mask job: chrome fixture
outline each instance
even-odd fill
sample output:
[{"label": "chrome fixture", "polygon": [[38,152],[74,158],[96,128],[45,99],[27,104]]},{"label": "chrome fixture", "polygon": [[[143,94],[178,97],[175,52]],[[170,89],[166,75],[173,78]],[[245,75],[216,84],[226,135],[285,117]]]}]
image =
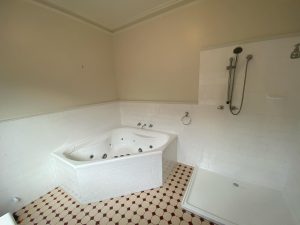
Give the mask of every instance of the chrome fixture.
[{"label": "chrome fixture", "polygon": [[[137,125],[137,127],[141,127],[139,128],[143,129],[148,126],[147,125],[146,123],[142,124],[142,122],[138,122]],[[154,125],[153,124],[149,124],[148,127],[148,128],[152,128]]]},{"label": "chrome fixture", "polygon": [[229,66],[226,67],[227,70],[233,69],[236,67],[234,66],[233,65],[234,58],[232,57],[230,57],[229,62]]},{"label": "chrome fixture", "polygon": [[181,123],[182,121],[183,125],[190,125],[192,121],[191,116],[190,118],[190,113],[189,112],[185,112],[184,116],[181,118]]},{"label": "chrome fixture", "polygon": [[230,112],[234,115],[238,115],[241,111],[243,104],[245,90],[248,67],[248,64],[251,59],[253,59],[253,55],[250,54],[246,56],[246,65],[244,77],[244,81],[242,95],[242,97],[239,108],[233,105],[232,106],[232,102],[234,91],[236,71],[238,64],[239,54],[243,51],[242,47],[237,47],[232,51],[235,55],[235,57],[230,57],[229,62],[229,66],[225,67],[229,72],[228,83],[226,104],[229,104],[229,108]]},{"label": "chrome fixture", "polygon": [[300,43],[299,43],[295,45],[295,47],[290,56],[291,59],[295,59],[300,58],[300,48],[299,50],[300,46]]},{"label": "chrome fixture", "polygon": [[252,54],[248,54],[246,57],[247,61],[251,61],[249,60],[253,59],[253,55]]},{"label": "chrome fixture", "polygon": [[238,187],[239,187],[239,184],[235,182],[234,181],[233,186]]},{"label": "chrome fixture", "polygon": [[224,110],[224,105],[218,105],[217,108],[219,110]]}]

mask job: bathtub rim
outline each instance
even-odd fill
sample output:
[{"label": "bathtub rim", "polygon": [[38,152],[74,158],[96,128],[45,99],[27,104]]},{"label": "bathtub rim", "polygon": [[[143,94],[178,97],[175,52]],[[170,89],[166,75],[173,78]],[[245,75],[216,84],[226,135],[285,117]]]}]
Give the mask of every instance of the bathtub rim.
[{"label": "bathtub rim", "polygon": [[[51,156],[60,161],[67,164],[68,165],[75,169],[76,168],[82,168],[100,164],[104,163],[108,163],[122,160],[130,158],[135,158],[145,156],[145,155],[162,154],[168,145],[178,138],[176,134],[155,130],[149,129],[143,129],[127,126],[120,126],[122,127],[117,127],[109,130],[100,134],[99,135],[88,138],[83,139],[77,142],[65,145],[58,148],[51,153]],[[166,143],[158,148],[153,150],[140,153],[132,154],[127,156],[115,158],[106,159],[102,160],[86,161],[78,161],[67,158],[66,158],[64,154],[67,148],[71,146],[83,144],[88,142],[92,143],[97,141],[102,140],[110,136],[111,132],[120,129],[127,129],[146,132],[163,134],[168,136],[168,139]]]}]

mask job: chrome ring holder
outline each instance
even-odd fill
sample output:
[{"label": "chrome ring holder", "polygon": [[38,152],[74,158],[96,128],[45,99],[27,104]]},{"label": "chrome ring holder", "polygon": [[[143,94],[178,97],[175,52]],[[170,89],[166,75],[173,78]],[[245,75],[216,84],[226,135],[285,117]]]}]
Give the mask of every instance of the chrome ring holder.
[{"label": "chrome ring holder", "polygon": [[185,125],[190,125],[192,121],[192,120],[190,116],[189,112],[185,112],[185,114],[181,119],[182,124]]}]

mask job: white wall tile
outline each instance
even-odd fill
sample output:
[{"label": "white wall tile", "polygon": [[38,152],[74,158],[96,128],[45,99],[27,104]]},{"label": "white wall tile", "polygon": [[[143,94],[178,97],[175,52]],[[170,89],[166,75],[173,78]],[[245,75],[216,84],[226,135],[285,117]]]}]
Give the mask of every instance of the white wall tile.
[{"label": "white wall tile", "polygon": [[[59,184],[56,181],[52,167],[50,153],[60,146],[97,135],[102,132],[112,128],[120,126],[119,103],[103,103],[105,104],[94,105],[63,112],[38,116],[16,120],[6,121],[0,123],[0,156],[1,160],[0,167],[0,177],[1,181],[0,190],[0,215],[10,211],[14,211],[38,197],[44,194]],[[11,201],[12,196],[17,196],[23,199],[21,202],[16,204]]]}]

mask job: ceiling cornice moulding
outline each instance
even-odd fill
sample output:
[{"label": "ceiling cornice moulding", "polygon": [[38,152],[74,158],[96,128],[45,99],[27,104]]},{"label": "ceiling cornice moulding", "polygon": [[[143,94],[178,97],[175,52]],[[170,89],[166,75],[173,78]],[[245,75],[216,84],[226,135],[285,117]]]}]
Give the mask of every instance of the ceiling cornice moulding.
[{"label": "ceiling cornice moulding", "polygon": [[128,19],[125,23],[121,24],[115,28],[110,28],[99,23],[86,17],[65,8],[57,5],[46,0],[29,0],[33,3],[35,3],[46,8],[51,9],[59,13],[66,15],[82,22],[86,23],[95,27],[111,34],[118,32],[126,28],[128,28],[132,26],[147,20],[164,13],[174,9],[188,4],[189,3],[197,1],[198,0],[171,0],[150,9],[146,10],[139,14]]}]

